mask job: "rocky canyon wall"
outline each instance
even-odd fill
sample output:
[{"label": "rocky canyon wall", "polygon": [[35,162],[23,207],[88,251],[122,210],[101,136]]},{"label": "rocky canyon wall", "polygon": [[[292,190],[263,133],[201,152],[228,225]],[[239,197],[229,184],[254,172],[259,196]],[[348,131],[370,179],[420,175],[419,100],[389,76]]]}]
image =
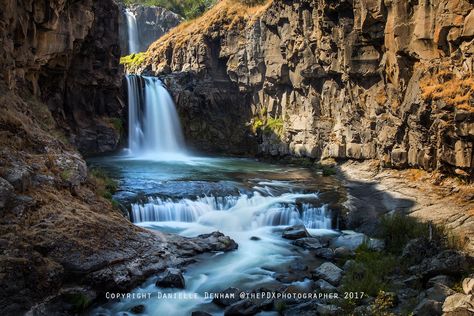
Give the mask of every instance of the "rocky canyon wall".
[{"label": "rocky canyon wall", "polygon": [[32,91],[32,97],[47,104],[57,123],[71,143],[85,154],[116,150],[120,137],[120,118],[124,104],[121,98],[121,87],[122,69],[119,63],[120,52],[118,33],[118,7],[112,0],[100,1],[85,0],[81,1],[34,1],[28,0],[16,1],[2,0],[0,16],[0,56],[1,80],[5,82],[8,90],[17,91]]},{"label": "rocky canyon wall", "polygon": [[378,159],[382,166],[401,168],[414,167],[472,176],[473,164],[474,110],[472,103],[473,72],[474,4],[467,0],[382,1],[374,0],[336,1],[331,0],[276,0],[264,6],[248,8],[235,2],[223,1],[200,19],[175,31],[152,45],[143,64],[130,70],[157,74],[164,78],[174,95],[183,119],[186,133],[190,142],[201,148],[238,153],[246,151],[275,156],[294,156],[343,159]]},{"label": "rocky canyon wall", "polygon": [[[155,6],[148,6],[136,5],[128,8],[133,15],[135,16],[138,30],[138,35],[139,51],[146,51],[151,44],[165,34],[171,29],[183,21],[183,18],[177,14],[164,8]],[[122,5],[121,7],[122,13],[119,20],[120,28],[120,36],[121,42],[120,46],[122,49],[122,55],[127,55],[129,51],[128,42],[128,33],[125,12],[126,8]]]}]

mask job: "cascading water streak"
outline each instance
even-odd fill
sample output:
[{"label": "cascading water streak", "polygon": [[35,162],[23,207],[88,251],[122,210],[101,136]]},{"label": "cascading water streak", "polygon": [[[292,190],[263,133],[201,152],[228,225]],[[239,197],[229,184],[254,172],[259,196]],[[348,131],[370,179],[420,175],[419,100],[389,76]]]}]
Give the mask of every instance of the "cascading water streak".
[{"label": "cascading water streak", "polygon": [[158,78],[134,75],[128,75],[127,78],[129,111],[129,151],[132,156],[159,160],[176,159],[180,156],[183,156],[185,151],[184,140],[178,115],[171,97],[161,82]]},{"label": "cascading water streak", "polygon": [[251,196],[246,195],[217,197],[209,196],[199,197],[195,200],[185,198],[180,200],[162,199],[158,197],[151,197],[145,204],[132,204],[131,211],[133,223],[148,222],[178,222],[197,223],[219,229],[245,230],[268,226],[273,226],[303,224],[308,228],[315,229],[331,229],[331,217],[327,205],[315,207],[308,203],[303,203],[300,212],[295,204],[296,199],[315,199],[317,194],[304,194],[286,193],[279,196],[263,196],[257,191]]},{"label": "cascading water streak", "polygon": [[128,44],[129,54],[138,53],[140,50],[139,38],[138,31],[138,27],[135,15],[128,9],[126,9],[125,12],[127,22],[128,40]]}]

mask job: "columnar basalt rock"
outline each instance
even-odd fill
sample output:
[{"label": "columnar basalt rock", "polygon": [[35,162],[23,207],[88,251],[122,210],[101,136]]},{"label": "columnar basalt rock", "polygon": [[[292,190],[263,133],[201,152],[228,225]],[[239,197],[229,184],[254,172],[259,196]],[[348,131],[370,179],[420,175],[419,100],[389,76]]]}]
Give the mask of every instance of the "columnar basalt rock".
[{"label": "columnar basalt rock", "polygon": [[[201,19],[158,41],[150,49],[145,63],[135,71],[149,72],[165,77],[182,113],[187,137],[201,148],[241,152],[241,142],[252,143],[259,153],[274,156],[290,155],[316,158],[357,159],[378,159],[382,165],[398,168],[414,167],[471,174],[473,166],[472,149],[474,118],[471,93],[459,91],[459,100],[446,86],[438,88],[439,97],[430,95],[429,82],[435,80],[441,84],[471,79],[473,66],[472,3],[466,0],[455,1],[435,0],[414,2],[358,0],[353,2],[320,0],[304,1],[275,0],[270,5],[247,12],[237,4],[224,1]],[[234,95],[237,100],[232,106],[223,95]],[[195,108],[194,116],[185,115],[189,107]],[[449,78],[443,76],[447,71]],[[240,116],[232,115],[238,111]]]},{"label": "columnar basalt rock", "polygon": [[112,118],[120,118],[124,106],[121,95],[121,74],[123,70],[119,64],[120,51],[118,33],[118,8],[112,0],[100,1],[85,0],[81,1],[28,1],[1,1],[0,28],[0,66],[1,70],[0,79],[6,82],[8,89],[18,91],[26,89],[33,92],[33,96],[46,103],[53,114],[59,126],[65,131],[69,141],[78,147],[83,153],[93,153],[111,151],[117,148],[120,136],[120,132]]}]

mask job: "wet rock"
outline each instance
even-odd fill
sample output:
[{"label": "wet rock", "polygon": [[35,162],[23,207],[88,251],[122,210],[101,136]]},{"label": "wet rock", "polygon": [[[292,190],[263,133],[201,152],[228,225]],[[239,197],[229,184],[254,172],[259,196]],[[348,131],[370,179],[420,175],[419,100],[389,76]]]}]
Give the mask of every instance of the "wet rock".
[{"label": "wet rock", "polygon": [[140,314],[144,313],[145,309],[145,306],[141,304],[139,305],[137,305],[131,308],[130,311],[134,314]]},{"label": "wet rock", "polygon": [[455,292],[448,287],[444,285],[437,283],[426,291],[426,297],[431,300],[434,300],[440,302],[444,302],[445,298],[449,296],[455,294]]},{"label": "wet rock", "polygon": [[335,292],[337,288],[326,281],[322,279],[319,280],[315,281],[314,285],[316,289],[317,289],[323,292]]},{"label": "wet rock", "polygon": [[217,249],[215,250],[220,251],[230,251],[234,250],[238,248],[238,245],[234,240],[227,236],[219,232],[212,232],[214,233],[206,234],[202,234],[197,237],[203,240],[203,242],[218,245]]},{"label": "wet rock", "polygon": [[341,315],[341,314],[343,311],[340,307],[333,305],[318,304],[317,308],[317,312],[322,316],[332,316]]},{"label": "wet rock", "polygon": [[293,226],[286,228],[283,232],[282,237],[286,239],[295,240],[306,237],[310,237],[310,235],[306,229],[304,225],[295,225],[297,226]]},{"label": "wet rock", "polygon": [[452,287],[453,284],[454,286],[454,282],[452,278],[448,276],[444,275],[439,275],[431,278],[427,281],[427,285],[428,287],[432,287],[436,284],[440,284],[444,285],[448,287]]},{"label": "wet rock", "polygon": [[6,180],[0,177],[0,209],[5,207],[14,194],[14,187]]},{"label": "wet rock", "polygon": [[320,240],[320,239],[313,237],[303,237],[305,238],[300,238],[294,241],[293,244],[307,250],[314,250],[319,249],[323,247],[323,245]]},{"label": "wet rock", "polygon": [[183,276],[181,270],[173,268],[167,268],[165,271],[159,278],[155,283],[157,287],[168,288],[185,288],[185,281]]},{"label": "wet rock", "polygon": [[355,256],[355,252],[345,247],[339,247],[335,249],[334,250],[334,256],[337,258],[350,258]]},{"label": "wet rock", "polygon": [[337,286],[342,278],[342,272],[344,271],[332,263],[328,262],[326,262],[314,270],[313,275],[314,276],[319,279],[323,279],[335,286]]},{"label": "wet rock", "polygon": [[223,294],[213,298],[212,302],[217,305],[225,307],[229,306],[241,300],[241,299],[239,295],[243,291],[239,289],[234,287],[230,287],[218,294]]},{"label": "wet rock", "polygon": [[463,279],[462,283],[462,287],[465,294],[469,295],[470,294],[474,294],[474,277],[469,277],[464,279]]},{"label": "wet rock", "polygon": [[445,250],[434,257],[425,259],[418,265],[413,266],[409,268],[410,273],[424,275],[422,276],[429,277],[434,276],[439,274],[450,275],[457,275],[461,273],[466,272],[468,268],[468,264],[465,253],[460,252],[455,250]]},{"label": "wet rock", "polygon": [[206,312],[202,311],[193,311],[191,314],[191,316],[212,316],[212,315]]},{"label": "wet rock", "polygon": [[289,267],[291,271],[306,271],[308,268],[308,266],[302,263],[297,261],[298,262],[293,262]]},{"label": "wet rock", "polygon": [[438,247],[434,241],[431,241],[425,238],[418,238],[409,241],[404,248],[402,252],[402,260],[409,263],[413,264],[417,264],[425,259],[434,255],[439,251]]},{"label": "wet rock", "polygon": [[357,249],[361,244],[366,243],[369,249],[380,251],[384,249],[384,242],[381,240],[370,238],[364,234],[360,233],[351,233],[347,234],[341,235],[336,238],[332,240],[330,244],[332,248],[343,247],[353,251]]},{"label": "wet rock", "polygon": [[323,258],[329,260],[331,260],[335,258],[334,250],[330,248],[321,248],[311,252],[313,253],[315,257]]},{"label": "wet rock", "polygon": [[459,293],[457,293],[448,297],[447,297],[442,307],[443,315],[448,316],[468,316],[472,315],[472,311],[474,310],[474,295],[466,295]]},{"label": "wet rock", "polygon": [[415,308],[413,312],[414,316],[437,316],[442,314],[442,303],[438,301],[429,299],[423,299]]},{"label": "wet rock", "polygon": [[292,316],[296,315],[301,316],[311,316],[318,315],[318,311],[317,310],[318,306],[319,305],[314,302],[308,302],[300,304],[299,304],[284,311],[283,314],[285,316]]},{"label": "wet rock", "polygon": [[258,306],[256,304],[249,300],[243,300],[238,302],[237,302],[227,307],[224,312],[224,316],[240,316],[255,315],[259,310]]},{"label": "wet rock", "polygon": [[254,241],[258,241],[262,239],[261,238],[256,236],[252,236],[251,238],[250,236],[250,240]]}]

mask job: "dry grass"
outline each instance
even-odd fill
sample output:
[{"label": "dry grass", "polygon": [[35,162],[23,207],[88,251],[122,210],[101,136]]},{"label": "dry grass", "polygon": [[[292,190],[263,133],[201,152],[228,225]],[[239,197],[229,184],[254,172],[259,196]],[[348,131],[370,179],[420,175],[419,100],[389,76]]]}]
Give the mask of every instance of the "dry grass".
[{"label": "dry grass", "polygon": [[202,16],[196,19],[182,23],[173,29],[167,34],[152,44],[148,50],[143,62],[148,65],[151,62],[157,65],[163,65],[168,59],[169,54],[175,56],[174,52],[184,47],[191,49],[195,49],[198,43],[202,42],[206,39],[218,38],[221,34],[230,32],[234,30],[241,31],[253,24],[269,6],[273,0],[267,0],[264,4],[252,6],[248,6],[237,0],[222,0]]},{"label": "dry grass", "polygon": [[470,112],[474,112],[474,106],[472,105],[474,86],[474,78],[472,75],[461,77],[457,76],[448,70],[440,70],[424,77],[420,85],[423,99],[427,100],[440,101],[451,107]]}]

